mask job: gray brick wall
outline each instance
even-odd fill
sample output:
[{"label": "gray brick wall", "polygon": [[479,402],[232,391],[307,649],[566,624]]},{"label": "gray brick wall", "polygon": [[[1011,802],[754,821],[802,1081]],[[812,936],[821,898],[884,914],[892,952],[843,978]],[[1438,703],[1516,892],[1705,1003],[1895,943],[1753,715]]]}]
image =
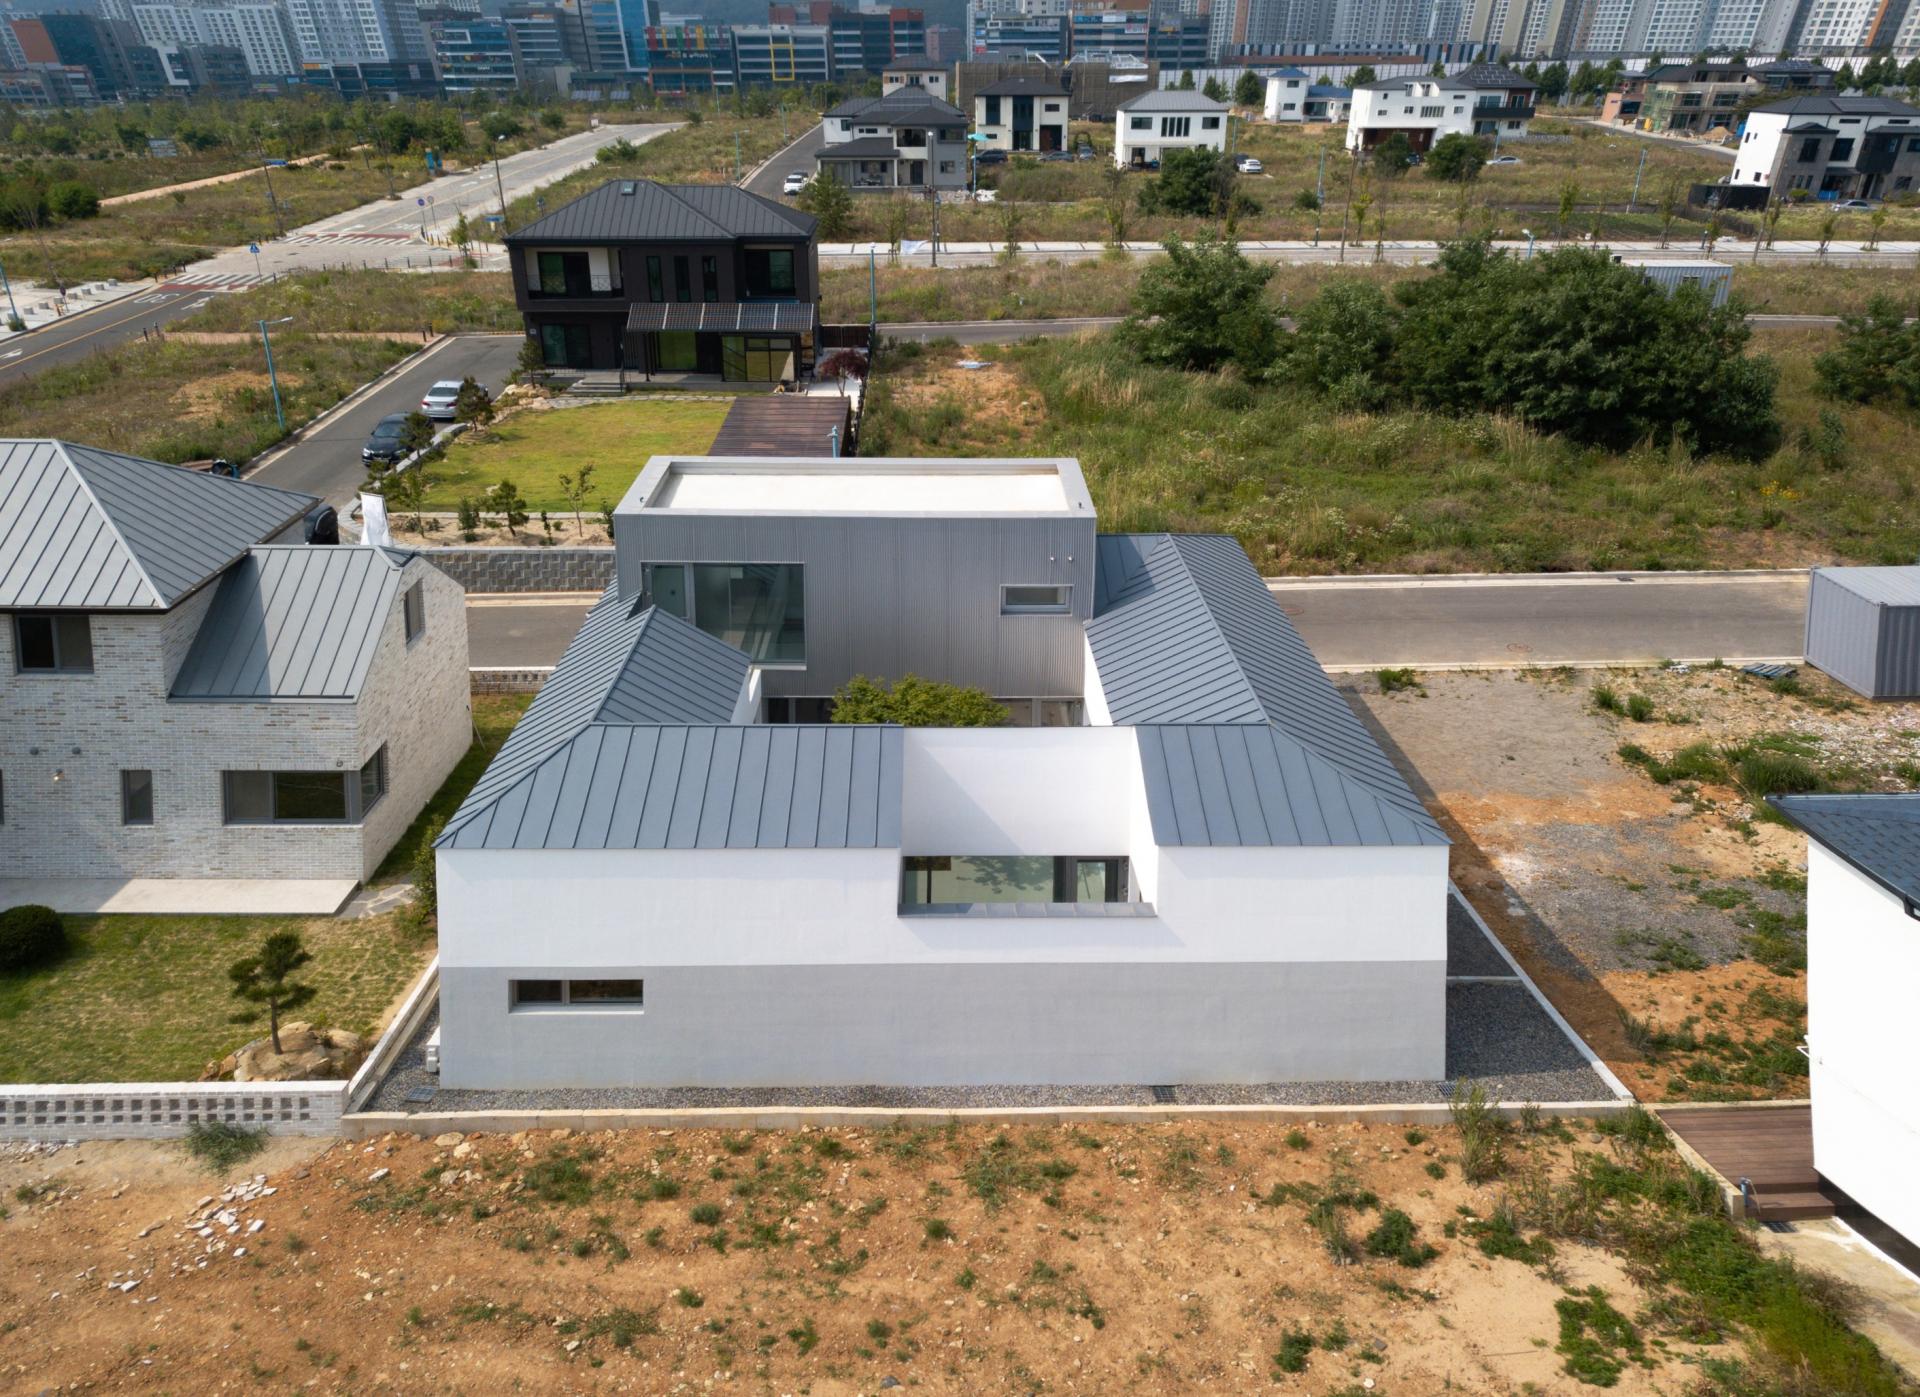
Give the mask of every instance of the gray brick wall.
[{"label": "gray brick wall", "polygon": [[[463,594],[452,581],[417,560],[403,580],[427,579],[428,631],[408,650],[401,607],[396,598],[366,689],[358,703],[172,703],[166,695],[214,590],[213,583],[166,614],[96,614],[90,619],[95,663],[92,674],[22,675],[15,670],[12,626],[0,618],[0,778],[0,868],[15,877],[237,877],[362,878],[371,871],[469,744],[471,732]],[[223,823],[223,770],[355,770],[384,742],[389,750],[389,792],[362,826],[229,826]],[[121,770],[144,769],[154,773],[154,822],[146,827],[121,824]]]},{"label": "gray brick wall", "polygon": [[566,591],[601,592],[613,580],[615,551],[611,548],[516,548],[450,547],[424,550],[424,556],[471,593]]}]

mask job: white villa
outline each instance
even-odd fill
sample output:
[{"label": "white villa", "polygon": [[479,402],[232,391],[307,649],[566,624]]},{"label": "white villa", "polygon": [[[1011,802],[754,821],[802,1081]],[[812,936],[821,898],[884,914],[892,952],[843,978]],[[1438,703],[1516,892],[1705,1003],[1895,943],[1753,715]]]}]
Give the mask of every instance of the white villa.
[{"label": "white villa", "polygon": [[1142,93],[1120,104],[1115,116],[1114,163],[1122,169],[1157,165],[1167,150],[1189,148],[1225,149],[1230,105],[1207,97],[1201,92],[1174,89],[1161,89]]}]

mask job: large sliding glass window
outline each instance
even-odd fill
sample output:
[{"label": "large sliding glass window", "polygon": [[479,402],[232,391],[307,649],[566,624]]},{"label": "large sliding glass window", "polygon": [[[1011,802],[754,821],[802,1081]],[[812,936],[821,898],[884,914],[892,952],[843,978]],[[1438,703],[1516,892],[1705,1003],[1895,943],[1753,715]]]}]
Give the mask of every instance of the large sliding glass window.
[{"label": "large sliding glass window", "polygon": [[803,664],[805,660],[803,566],[796,564],[691,564],[693,620],[698,627],[746,653],[757,664]]},{"label": "large sliding glass window", "polygon": [[762,665],[803,665],[805,661],[804,608],[804,570],[801,564],[695,564],[648,564],[643,571],[643,587],[649,604],[682,618],[740,650]]},{"label": "large sliding glass window", "polygon": [[1108,903],[1129,901],[1128,860],[1124,857],[976,856],[910,856],[903,859],[901,905],[910,907],[942,904],[1077,903]]},{"label": "large sliding glass window", "polygon": [[657,337],[659,351],[657,369],[663,372],[691,372],[696,370],[698,365],[698,352],[696,331],[660,331]]},{"label": "large sliding glass window", "polygon": [[793,358],[794,340],[775,337],[727,335],[722,337],[722,366],[723,380],[739,382],[776,382],[789,377]]}]

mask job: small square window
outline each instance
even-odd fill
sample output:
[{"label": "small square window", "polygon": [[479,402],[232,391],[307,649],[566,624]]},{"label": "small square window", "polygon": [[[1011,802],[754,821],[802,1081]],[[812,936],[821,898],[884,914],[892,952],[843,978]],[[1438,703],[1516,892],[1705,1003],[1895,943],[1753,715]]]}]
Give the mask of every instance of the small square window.
[{"label": "small square window", "polygon": [[122,817],[124,825],[151,825],[153,821],[153,787],[151,770],[122,770]]},{"label": "small square window", "polygon": [[1067,584],[1053,584],[1033,585],[1003,585],[1001,614],[1063,614],[1070,611],[1072,588]]},{"label": "small square window", "polygon": [[404,594],[405,639],[409,644],[423,634],[426,628],[426,617],[424,599],[424,582],[415,582]]},{"label": "small square window", "polygon": [[15,653],[17,669],[23,672],[54,672],[87,673],[93,670],[93,661],[89,618],[83,614],[28,614],[15,616]]},{"label": "small square window", "polygon": [[556,980],[515,980],[509,982],[510,998],[510,1008],[530,1005],[559,1004],[563,1002],[562,981]]}]

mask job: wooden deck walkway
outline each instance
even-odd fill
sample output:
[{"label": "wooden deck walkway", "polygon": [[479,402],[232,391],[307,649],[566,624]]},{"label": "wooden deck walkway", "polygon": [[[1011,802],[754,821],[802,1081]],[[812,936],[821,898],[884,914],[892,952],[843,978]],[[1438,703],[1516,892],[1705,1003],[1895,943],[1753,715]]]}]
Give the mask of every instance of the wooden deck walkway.
[{"label": "wooden deck walkway", "polygon": [[1793,1106],[1693,1110],[1677,1109],[1659,1112],[1664,1123],[1730,1184],[1738,1187],[1743,1179],[1750,1181],[1754,1200],[1753,1216],[1764,1222],[1830,1217],[1836,1212],[1833,1202],[1824,1195],[1814,1168],[1810,1105]]}]

